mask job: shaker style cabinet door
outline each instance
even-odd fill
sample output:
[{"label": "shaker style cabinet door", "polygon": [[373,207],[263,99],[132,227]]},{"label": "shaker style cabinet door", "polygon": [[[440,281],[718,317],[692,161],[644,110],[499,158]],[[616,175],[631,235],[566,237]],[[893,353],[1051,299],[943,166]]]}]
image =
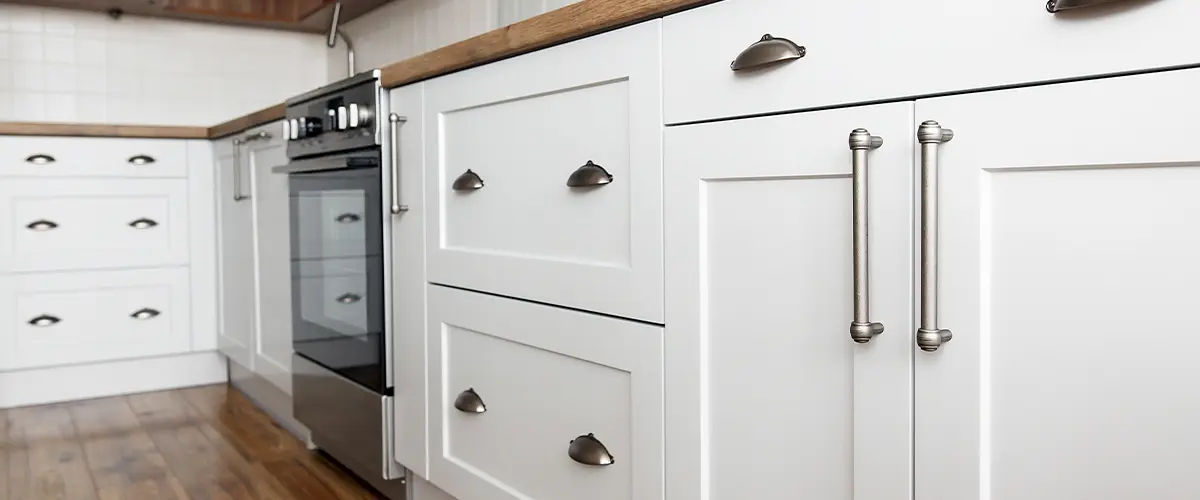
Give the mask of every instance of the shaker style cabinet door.
[{"label": "shaker style cabinet door", "polygon": [[[668,128],[665,141],[666,273],[666,497],[672,499],[755,500],[908,500],[911,492],[911,309],[913,153],[912,103],[891,104]],[[855,170],[863,209],[854,213]],[[859,226],[861,238],[855,246],[855,218],[871,227]],[[856,290],[854,264],[858,259],[862,275]],[[855,296],[863,298],[856,315]]]},{"label": "shaker style cabinet door", "polygon": [[217,167],[218,251],[219,326],[218,345],[220,352],[244,367],[252,369],[255,338],[255,296],[253,210],[250,200],[244,197],[250,194],[249,172],[240,154],[231,145],[234,139],[226,139],[214,145]]},{"label": "shaker style cabinet door", "polygon": [[255,354],[254,371],[291,395],[292,323],[292,270],[290,228],[290,202],[287,175],[273,172],[272,167],[287,164],[285,148],[287,142],[278,133],[277,126],[270,129],[270,137],[251,142],[244,146],[242,154],[247,172],[252,176],[253,196],[247,202],[253,206],[253,234],[256,275],[255,288],[259,310],[256,326],[258,337],[254,350]]},{"label": "shaker style cabinet door", "polygon": [[[921,349],[915,351],[916,500],[1195,499],[1200,492],[1200,479],[1193,467],[1200,459],[1199,337],[1191,317],[1200,301],[1200,196],[1200,154],[1195,139],[1200,133],[1200,69],[1143,75],[924,100],[916,104],[916,121],[935,120],[955,133],[952,140],[925,148],[937,154],[937,281],[917,302],[934,313],[925,326],[953,333],[920,335]],[[936,130],[926,126],[926,139],[936,140]]]}]

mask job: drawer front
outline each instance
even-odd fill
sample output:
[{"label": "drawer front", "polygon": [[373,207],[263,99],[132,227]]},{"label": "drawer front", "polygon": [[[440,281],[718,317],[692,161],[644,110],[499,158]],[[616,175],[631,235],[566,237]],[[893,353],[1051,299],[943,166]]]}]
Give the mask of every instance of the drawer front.
[{"label": "drawer front", "polygon": [[189,351],[191,345],[189,284],[187,267],[165,269],[17,275],[0,278],[0,369],[8,370],[171,354]]},{"label": "drawer front", "polygon": [[[664,21],[664,74],[666,122],[675,123],[846,104],[1200,63],[1200,46],[1193,21],[1200,17],[1200,3],[1187,1],[1121,2],[1056,14],[1047,13],[1044,2],[1001,0],[899,2],[886,0],[852,2],[797,2],[793,0],[727,0],[667,17]],[[767,34],[791,40],[806,49],[803,57],[756,70],[731,71],[731,64],[743,50]]]},{"label": "drawer front", "polygon": [[0,244],[0,271],[30,271],[83,269],[113,267],[145,267],[184,264],[188,262],[187,180],[43,180],[23,179],[0,182],[0,233],[6,236]]},{"label": "drawer front", "polygon": [[438,123],[427,136],[431,173],[426,179],[431,221],[428,225],[429,281],[661,323],[662,309],[661,107],[659,77],[659,22],[654,21],[433,80],[426,84],[427,123]]},{"label": "drawer front", "polygon": [[[539,500],[658,500],[662,498],[663,437],[662,328],[654,326],[466,291],[429,286],[430,436],[441,436],[431,440],[430,480],[460,500],[534,499]],[[611,465],[589,465],[585,463],[612,456]]]},{"label": "drawer front", "polygon": [[158,139],[122,139],[55,137],[0,137],[0,176],[65,177],[187,177],[187,156],[185,140]]}]

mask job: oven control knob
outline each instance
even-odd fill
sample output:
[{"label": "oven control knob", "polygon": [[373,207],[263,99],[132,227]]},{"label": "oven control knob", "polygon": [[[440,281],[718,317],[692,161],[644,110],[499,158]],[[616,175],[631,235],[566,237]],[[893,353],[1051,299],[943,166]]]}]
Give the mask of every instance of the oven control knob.
[{"label": "oven control knob", "polygon": [[320,119],[309,117],[298,118],[298,122],[293,128],[293,135],[297,138],[306,138],[319,136],[322,132],[322,122]]},{"label": "oven control knob", "polygon": [[360,105],[356,103],[351,103],[349,106],[349,127],[352,128],[367,127],[370,122],[370,115],[369,108],[364,105]]},{"label": "oven control knob", "polygon": [[285,122],[285,134],[287,135],[286,139],[293,140],[297,140],[300,136],[299,126],[300,120],[293,118]]},{"label": "oven control knob", "polygon": [[335,125],[337,130],[345,130],[349,127],[348,119],[347,106],[339,106],[336,111],[336,121]]}]

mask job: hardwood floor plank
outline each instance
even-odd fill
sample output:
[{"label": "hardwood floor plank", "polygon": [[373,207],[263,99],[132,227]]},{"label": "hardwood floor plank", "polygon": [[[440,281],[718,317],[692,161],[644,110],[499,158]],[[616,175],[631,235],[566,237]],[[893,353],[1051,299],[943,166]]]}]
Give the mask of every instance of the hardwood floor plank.
[{"label": "hardwood floor plank", "polygon": [[25,467],[14,464],[11,458],[9,466],[10,494],[13,500],[96,500],[95,487],[86,463],[82,447],[76,439],[76,432],[68,409],[63,404],[9,409],[9,440],[17,439],[24,448]]},{"label": "hardwood floor plank", "polygon": [[260,410],[247,398],[237,390],[227,388],[223,391],[209,390],[196,390],[189,393],[188,401],[203,414],[210,415],[214,429],[248,460],[267,461],[286,459],[301,453],[307,453],[306,447],[295,437]]},{"label": "hardwood floor plank", "polygon": [[200,429],[208,424],[202,424],[169,429],[158,429],[150,432],[151,438],[163,455],[182,486],[190,497],[200,499],[217,498],[240,499],[251,499],[256,497],[243,478],[249,477],[248,464],[239,454],[232,452],[223,453]]},{"label": "hardwood floor plank", "polygon": [[334,494],[324,483],[315,476],[295,458],[291,458],[262,463],[266,470],[281,483],[293,499],[329,500],[337,498],[345,498]]},{"label": "hardwood floor plank", "polygon": [[138,420],[144,428],[150,428],[173,427],[196,424],[202,422],[204,417],[196,408],[192,406],[179,391],[160,391],[155,392],[131,395],[125,397]]},{"label": "hardwood floor plank", "polygon": [[99,500],[189,500],[189,497],[178,480],[173,475],[163,479],[143,481],[136,483],[117,486],[102,486],[98,488]]},{"label": "hardwood floor plank", "polygon": [[383,497],[364,487],[361,483],[328,459],[318,453],[309,453],[298,457],[298,462],[333,492],[338,499],[355,500],[375,500]]},{"label": "hardwood floor plank", "polygon": [[158,484],[168,484],[173,478],[164,458],[143,428],[125,398],[117,397],[70,404],[69,409],[83,447],[85,458],[94,483],[101,493],[110,495],[127,490],[139,491],[139,488],[157,488]]}]

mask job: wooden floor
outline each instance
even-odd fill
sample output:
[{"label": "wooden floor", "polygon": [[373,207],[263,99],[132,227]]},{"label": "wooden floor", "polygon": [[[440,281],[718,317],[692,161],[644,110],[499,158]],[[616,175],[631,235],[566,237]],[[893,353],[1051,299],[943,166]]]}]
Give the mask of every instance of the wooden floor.
[{"label": "wooden floor", "polygon": [[220,385],[43,406],[0,410],[0,500],[221,499],[375,499],[379,497],[323,457],[307,451],[304,444],[276,424],[236,390]]}]

